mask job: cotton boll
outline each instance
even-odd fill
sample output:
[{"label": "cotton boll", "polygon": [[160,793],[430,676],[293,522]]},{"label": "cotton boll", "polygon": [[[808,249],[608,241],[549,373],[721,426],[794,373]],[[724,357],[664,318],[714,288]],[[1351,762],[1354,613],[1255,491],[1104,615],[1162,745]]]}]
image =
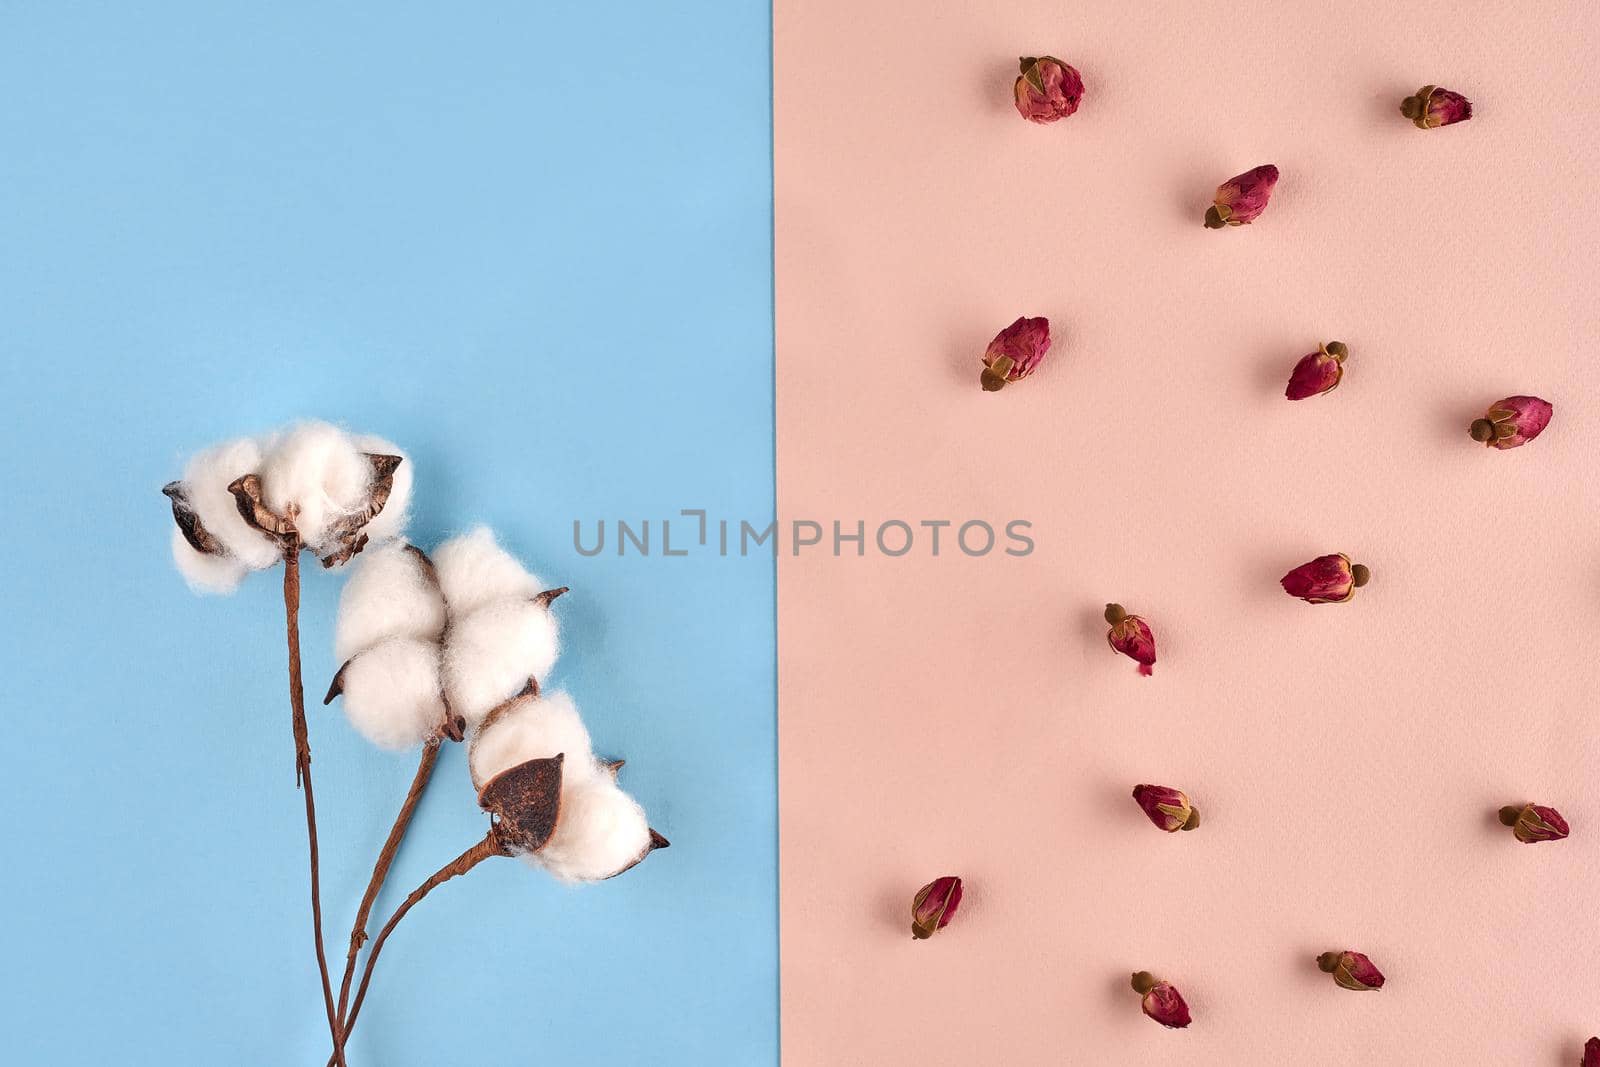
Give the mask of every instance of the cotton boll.
[{"label": "cotton boll", "polygon": [[394,472],[389,496],[382,510],[363,527],[371,543],[379,543],[399,536],[408,522],[415,472],[410,456],[392,443],[380,437],[369,435],[357,435],[353,440],[359,451],[371,454],[400,456],[402,461]]},{"label": "cotton boll", "polygon": [[462,618],[452,610],[445,651],[445,683],[452,709],[474,728],[496,706],[522,690],[529,678],[545,678],[558,654],[558,626],[548,606],[520,596],[491,602]]},{"label": "cotton boll", "polygon": [[474,785],[481,790],[488,781],[504,771],[530,760],[548,758],[564,753],[563,780],[600,773],[592,753],[589,735],[571,698],[565,692],[551,692],[540,697],[526,696],[500,708],[486,720],[473,738],[469,751],[469,767]]},{"label": "cotton boll", "polygon": [[264,534],[246,523],[228,486],[243,475],[259,471],[262,461],[261,451],[256,442],[247,437],[221,443],[196,454],[187,465],[182,480],[184,497],[203,525],[231,555],[250,570],[265,569],[282,558],[282,548]]},{"label": "cotton boll", "polygon": [[197,593],[224,594],[233,592],[248,571],[247,567],[234,556],[203,553],[194,549],[180,530],[174,527],[172,531],[172,553],[175,564],[191,589]]},{"label": "cotton boll", "polygon": [[594,774],[563,781],[559,816],[553,834],[543,848],[529,857],[562,881],[576,882],[595,881],[611,877],[638,861],[652,845],[645,810],[606,774]]},{"label": "cotton boll", "polygon": [[368,547],[357,559],[341,594],[335,636],[335,654],[340,663],[385,639],[401,635],[436,642],[445,628],[446,616],[444,600],[425,560],[403,542],[390,542],[376,548]]},{"label": "cotton boll", "polygon": [[294,521],[302,542],[315,551],[324,546],[338,521],[365,505],[372,477],[372,466],[350,436],[328,423],[310,422],[294,427],[277,439],[264,458],[260,473],[265,503],[276,515],[294,514]]},{"label": "cotton boll", "polygon": [[399,750],[422,743],[444,720],[445,708],[440,692],[437,646],[405,636],[384,641],[354,657],[342,671],[342,706],[351,724],[372,743],[386,749]]},{"label": "cotton boll", "polygon": [[525,570],[521,564],[498,544],[492,531],[486,527],[480,526],[441,545],[433,555],[441,586],[452,615],[460,618],[493,600],[517,596],[533,596],[545,588],[537,577]]}]

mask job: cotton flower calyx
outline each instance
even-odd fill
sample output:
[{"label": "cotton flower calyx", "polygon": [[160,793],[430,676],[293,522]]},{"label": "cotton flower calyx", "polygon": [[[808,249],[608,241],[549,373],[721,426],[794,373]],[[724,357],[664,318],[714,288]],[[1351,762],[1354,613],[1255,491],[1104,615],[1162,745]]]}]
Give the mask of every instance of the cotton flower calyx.
[{"label": "cotton flower calyx", "polygon": [[508,850],[564,881],[587,882],[612,878],[632,868],[653,851],[670,846],[666,838],[648,826],[643,808],[617,782],[621,762],[596,759],[588,733],[571,698],[563,692],[543,693],[532,680],[522,693],[492,710],[473,736],[467,758],[481,806],[493,814]]},{"label": "cotton flower calyx", "polygon": [[395,472],[402,462],[402,456],[360,453],[370,469],[370,481],[364,497],[355,508],[322,525],[303,532],[299,520],[303,507],[291,498],[279,512],[270,505],[261,475],[253,473],[242,476],[227,487],[237,500],[240,514],[250,526],[283,545],[286,551],[296,549],[302,544],[317,552],[326,568],[347,562],[364,548],[369,539],[363,527],[383,510],[391,494]]}]

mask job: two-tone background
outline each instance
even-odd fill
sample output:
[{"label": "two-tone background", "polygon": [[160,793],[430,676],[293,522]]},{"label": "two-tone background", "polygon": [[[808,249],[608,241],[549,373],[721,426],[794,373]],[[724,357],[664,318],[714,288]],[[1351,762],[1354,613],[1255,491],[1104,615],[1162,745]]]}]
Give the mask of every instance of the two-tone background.
[{"label": "two-tone background", "polygon": [[[307,930],[303,830],[288,738],[279,593],[267,575],[227,599],[194,599],[167,563],[164,484],[202,443],[312,415],[392,437],[417,461],[419,542],[485,520],[542,574],[571,587],[559,675],[674,847],[620,880],[574,891],[501,863],[437,891],[394,936],[352,1048],[352,1062],[607,1064],[1569,1064],[1600,1023],[1600,974],[1590,902],[1600,871],[1595,635],[1600,632],[1593,212],[1600,148],[1586,119],[1600,53],[1600,17],[1590,4],[1053,4],[718,1],[692,4],[402,5],[0,4],[0,271],[9,753],[3,779],[6,1061],[30,1064],[319,1063],[328,1045]],[[330,945],[338,946],[414,764],[369,749],[330,708],[312,716]],[[447,754],[379,910],[482,831],[459,752]],[[690,508],[737,523],[816,521],[823,544],[772,555],[660,554],[660,523]],[[1032,555],[877,551],[878,524],[1028,520]],[[1049,315],[1058,341],[1044,371],[995,397],[977,389],[977,353],[1018,314]],[[1024,124],[1009,104],[1017,54],[1072,61],[1088,83],[1082,111],[1052,128]],[[1313,609],[1284,598],[1275,580],[1294,563],[1346,550],[1375,573],[1352,605]],[[1556,403],[1547,435],[1505,455],[1472,446],[1464,427],[1490,400],[1522,391]],[[1198,225],[1218,181],[1265,161],[1285,175],[1260,224],[1220,234]],[[930,944],[911,944],[905,911],[915,887],[945,872],[968,879],[961,918]],[[1108,652],[1098,611],[1111,599],[1152,619],[1161,649],[1153,679]],[[1339,391],[1292,407],[1280,393],[1295,357],[1335,338],[1352,350]],[[1206,813],[1200,832],[1163,838],[1126,796],[1138,780],[1187,788]],[[1398,100],[1427,81],[1458,87],[1478,105],[1471,123],[1423,134],[1397,115]],[[1518,847],[1493,821],[1495,807],[1524,799],[1556,804],[1575,828],[1561,845]],[[1178,982],[1197,1020],[1180,1034],[1141,1018],[1126,973],[1143,967]],[[329,675],[336,576],[315,575],[304,602],[308,687]],[[1344,995],[1308,961],[1345,946],[1371,953],[1391,979],[1378,996]],[[651,556],[577,553],[572,523],[653,525]],[[832,523],[868,537],[833,554]]]}]

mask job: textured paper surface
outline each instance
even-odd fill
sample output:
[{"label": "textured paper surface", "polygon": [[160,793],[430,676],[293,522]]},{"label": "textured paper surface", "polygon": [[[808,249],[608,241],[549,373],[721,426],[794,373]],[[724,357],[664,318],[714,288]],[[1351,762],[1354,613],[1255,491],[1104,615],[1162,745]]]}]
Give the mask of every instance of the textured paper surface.
[{"label": "textured paper surface", "polygon": [[[1600,872],[1595,636],[1600,633],[1600,408],[1594,390],[1597,147],[1591,130],[1600,15],[1592,4],[980,4],[924,5],[901,0],[779,0],[775,16],[779,513],[814,520],[1031,519],[1039,547],[1031,557],[885,556],[786,551],[779,565],[783,1043],[786,1064],[1575,1064],[1600,1018],[1594,899]],[[1088,84],[1081,112],[1050,128],[1024,123],[1009,102],[1019,53],[1072,61]],[[1050,316],[1057,346],[1039,375],[996,396],[978,390],[979,353],[1018,314]],[[1276,580],[1295,563],[1341,549],[1372,566],[1374,581],[1348,605],[1313,607],[1286,598]],[[1465,428],[1491,400],[1520,391],[1550,398],[1557,412],[1544,438],[1507,454],[1475,446]],[[1284,172],[1272,205],[1256,226],[1213,233],[1200,224],[1218,182],[1266,161]],[[969,898],[956,924],[927,944],[910,940],[908,903],[918,885],[944,872],[966,877]],[[1281,394],[1295,359],[1334,338],[1351,346],[1344,384],[1331,395],[1292,405]],[[1106,647],[1100,610],[1111,599],[1152,620],[1161,655],[1150,680]],[[1206,816],[1200,831],[1167,837],[1146,823],[1128,793],[1141,780],[1187,788]],[[1398,101],[1428,81],[1463,90],[1478,108],[1468,124],[1422,133],[1397,114]],[[1575,829],[1564,843],[1522,847],[1494,822],[1498,805],[1535,799],[1563,809]],[[1195,1013],[1189,1031],[1165,1031],[1141,1016],[1127,974],[1144,967],[1177,982]],[[1345,993],[1315,969],[1315,954],[1340,947],[1367,951],[1390,977],[1378,995]]]}]

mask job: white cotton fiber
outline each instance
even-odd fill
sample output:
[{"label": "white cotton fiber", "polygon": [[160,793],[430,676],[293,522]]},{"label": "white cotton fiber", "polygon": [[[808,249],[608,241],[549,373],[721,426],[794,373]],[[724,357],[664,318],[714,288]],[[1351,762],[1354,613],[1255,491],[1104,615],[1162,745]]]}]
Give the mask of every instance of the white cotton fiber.
[{"label": "white cotton fiber", "polygon": [[540,697],[524,696],[495,710],[474,736],[467,756],[473,781],[480,790],[497,775],[527,761],[564,754],[559,815],[551,837],[542,849],[526,858],[561,880],[572,882],[595,881],[611,877],[640,860],[651,847],[651,834],[643,808],[617,785],[611,769],[594,759],[588,733],[571,698],[563,692],[551,692]]},{"label": "white cotton fiber", "polygon": [[372,475],[371,465],[349,435],[328,423],[308,422],[290,429],[274,440],[262,461],[260,473],[265,504],[276,514],[287,515],[292,511],[302,542],[314,551],[327,547],[333,528],[339,520],[365,506]]},{"label": "white cotton fiber", "polygon": [[522,595],[489,603],[463,617],[456,614],[453,601],[444,657],[444,678],[452,710],[464,717],[469,726],[476,726],[491,709],[519,692],[531,678],[544,679],[558,655],[558,627],[553,614],[547,606]]},{"label": "white cotton fiber", "polygon": [[642,858],[651,845],[650,831],[644,809],[606,774],[595,774],[563,781],[559,816],[554,832],[542,849],[528,857],[559,879],[571,882],[594,881],[611,877]]},{"label": "white cotton fiber", "polygon": [[262,460],[261,450],[254,440],[242,438],[220,443],[197,454],[188,463],[182,479],[185,499],[203,525],[231,555],[251,571],[269,567],[281,559],[282,550],[273,540],[246,523],[239,511],[236,499],[228,490],[229,485],[243,475],[259,471]]},{"label": "white cotton fiber", "polygon": [[335,633],[335,657],[340,663],[385,639],[403,636],[437,642],[445,627],[446,613],[442,595],[424,560],[404,542],[394,541],[365,549],[355,560],[341,595]]},{"label": "white cotton fiber", "polygon": [[363,453],[400,456],[402,461],[393,473],[391,492],[382,510],[367,523],[364,529],[371,543],[383,542],[400,536],[408,520],[415,474],[411,457],[391,442],[373,435],[358,435],[354,437],[355,446]]},{"label": "white cotton fiber", "polygon": [[537,577],[531,574],[512,556],[499,546],[492,531],[480,526],[441,545],[432,555],[452,617],[463,617],[491,601],[512,597],[530,597],[546,589]]},{"label": "white cotton fiber", "polygon": [[396,750],[414,746],[425,740],[444,721],[445,710],[440,691],[437,645],[400,636],[385,641],[359,654],[344,668],[342,706],[353,727],[378,747]]},{"label": "white cotton fiber", "polygon": [[172,532],[172,553],[175,564],[191,589],[197,593],[224,594],[233,592],[249,570],[234,556],[202,553],[194,549],[175,525]]},{"label": "white cotton fiber", "polygon": [[474,785],[480,790],[492,778],[508,769],[533,759],[550,758],[564,753],[563,779],[601,773],[592,753],[589,735],[572,700],[566,693],[557,691],[538,697],[522,697],[496,711],[474,736],[469,749],[469,767]]}]

